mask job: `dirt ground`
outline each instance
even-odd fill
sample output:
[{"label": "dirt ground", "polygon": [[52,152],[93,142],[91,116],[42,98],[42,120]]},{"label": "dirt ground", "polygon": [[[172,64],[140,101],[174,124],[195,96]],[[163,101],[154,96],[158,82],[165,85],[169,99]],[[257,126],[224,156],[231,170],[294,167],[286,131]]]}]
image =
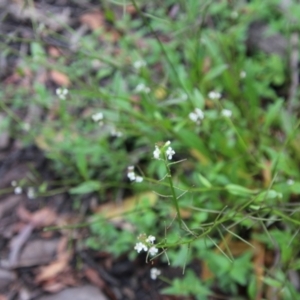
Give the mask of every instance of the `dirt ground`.
[{"label": "dirt ground", "polygon": [[[81,242],[89,233],[87,228],[63,229],[64,225],[75,225],[85,221],[85,214],[76,212],[72,207],[69,195],[65,192],[36,198],[34,189],[27,183],[52,185],[59,175],[53,173],[50,162],[36,146],[23,147],[20,141],[11,137],[8,132],[0,132],[0,296],[0,300],[34,300],[55,300],[80,299],[84,300],[153,299],[163,300],[180,299],[190,299],[168,296],[159,294],[159,289],[164,286],[164,282],[151,280],[149,275],[150,265],[145,264],[144,256],[131,263],[126,256],[115,259],[108,253],[88,249]],[[35,35],[32,22],[41,24],[64,35],[64,30],[60,23],[66,24],[74,29],[75,35],[67,38],[76,42],[76,38],[91,29],[103,24],[98,1],[76,1],[60,0],[46,1],[42,0],[33,2],[33,7],[20,0],[12,1],[0,0],[0,40],[3,44],[8,43],[17,53],[7,59],[0,55],[0,79],[3,85],[22,86],[31,86],[33,79],[21,79],[15,68],[24,50],[24,45],[10,37],[33,39]],[[68,84],[68,79],[58,73],[50,73],[43,79],[47,88]],[[266,46],[255,33],[262,31],[254,28],[249,37],[249,49],[255,46],[262,48]],[[66,47],[46,34],[41,37],[52,52],[57,47]],[[27,110],[20,112],[20,117],[27,121],[43,113],[42,111],[33,111],[29,105]],[[271,46],[269,41],[267,50],[283,54],[285,50],[285,41],[277,37],[278,46]],[[181,270],[160,266],[171,278],[181,274]],[[57,225],[57,230],[44,231],[43,228]],[[49,17],[49,12],[57,16],[59,23]],[[5,116],[5,112],[0,112],[0,120]],[[21,187],[25,179],[26,187]],[[89,199],[84,205],[89,206]]]}]

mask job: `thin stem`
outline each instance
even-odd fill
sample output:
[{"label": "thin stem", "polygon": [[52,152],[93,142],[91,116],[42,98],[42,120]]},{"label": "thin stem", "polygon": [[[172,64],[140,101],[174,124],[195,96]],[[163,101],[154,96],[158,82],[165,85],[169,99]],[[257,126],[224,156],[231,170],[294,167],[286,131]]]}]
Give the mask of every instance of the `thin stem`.
[{"label": "thin stem", "polygon": [[167,176],[170,188],[171,188],[171,191],[173,203],[175,207],[177,215],[177,218],[180,228],[182,228],[182,220],[179,208],[178,201],[175,191],[175,190],[172,179],[171,171],[168,164],[166,154],[164,154],[165,156],[164,162],[166,167],[167,173],[168,174]]}]

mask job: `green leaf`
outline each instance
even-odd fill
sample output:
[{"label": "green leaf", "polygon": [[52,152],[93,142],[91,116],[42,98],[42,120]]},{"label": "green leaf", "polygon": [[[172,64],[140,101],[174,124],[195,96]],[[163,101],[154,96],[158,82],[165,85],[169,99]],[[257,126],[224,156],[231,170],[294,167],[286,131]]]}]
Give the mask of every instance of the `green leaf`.
[{"label": "green leaf", "polygon": [[242,196],[246,196],[257,193],[257,190],[251,190],[247,188],[243,187],[239,185],[233,184],[229,184],[225,186],[226,189],[230,194],[235,195]]},{"label": "green leaf", "polygon": [[264,200],[274,199],[278,198],[282,198],[282,194],[274,190],[267,190],[269,191],[264,191],[258,194],[255,199],[255,202],[260,202]]},{"label": "green leaf", "polygon": [[200,174],[198,174],[198,177],[200,181],[203,185],[204,186],[208,188],[211,188],[212,186],[212,184],[204,177]]},{"label": "green leaf", "polygon": [[91,192],[98,191],[101,187],[101,186],[100,182],[96,181],[87,181],[79,185],[78,186],[71,189],[70,190],[69,192],[72,194],[86,194]]},{"label": "green leaf", "polygon": [[221,75],[228,67],[227,63],[222,65],[218,66],[211,69],[206,75],[203,80],[203,82],[211,81],[212,80]]}]

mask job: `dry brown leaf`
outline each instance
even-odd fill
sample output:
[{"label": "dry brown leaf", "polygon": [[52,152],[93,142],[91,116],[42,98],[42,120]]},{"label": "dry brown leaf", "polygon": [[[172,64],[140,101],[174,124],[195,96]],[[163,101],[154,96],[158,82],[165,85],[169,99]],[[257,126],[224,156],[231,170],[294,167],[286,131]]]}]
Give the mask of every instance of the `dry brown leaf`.
[{"label": "dry brown leaf", "polygon": [[51,70],[49,75],[51,80],[55,83],[60,86],[63,86],[68,87],[70,85],[70,81],[68,76],[65,74],[59,71],[55,70]]},{"label": "dry brown leaf", "polygon": [[68,253],[64,253],[64,255],[61,254],[59,258],[60,259],[58,259],[47,266],[43,267],[41,267],[38,274],[35,279],[36,282],[38,283],[49,280],[50,279],[57,276],[58,275],[64,271],[65,271],[68,266],[68,263],[70,258],[70,254]]},{"label": "dry brown leaf", "polygon": [[20,203],[23,198],[23,196],[21,195],[13,195],[7,197],[3,200],[0,203],[0,219],[6,214],[7,214],[11,211]]},{"label": "dry brown leaf", "polygon": [[[237,241],[232,239],[233,237],[229,232],[225,237],[225,239],[220,242],[219,247],[214,250],[215,253],[220,253],[220,249],[224,251],[224,252],[228,252],[227,249],[231,250],[230,251],[230,255],[237,256],[241,255],[247,251],[253,251],[254,249],[249,245],[241,241]],[[201,277],[203,280],[207,280],[215,277],[214,276],[214,275],[210,270],[206,262],[202,260],[202,272]]]},{"label": "dry brown leaf", "polygon": [[80,22],[86,25],[90,28],[88,29],[95,30],[105,26],[105,19],[102,12],[100,11],[93,11],[95,12],[90,12],[83,14],[80,18]]},{"label": "dry brown leaf", "polygon": [[152,207],[157,201],[157,197],[158,198],[157,194],[156,194],[152,192],[146,192],[135,196],[127,198],[121,203],[108,203],[101,205],[96,209],[96,213],[98,213],[109,219],[116,219],[120,220],[124,214],[128,212],[133,211],[138,208],[141,204],[142,203],[146,203],[144,202],[149,201],[149,203]]},{"label": "dry brown leaf", "polygon": [[54,294],[59,292],[63,290],[66,286],[66,285],[62,283],[57,281],[58,280],[52,280],[45,282],[42,287],[43,290],[49,293],[53,293]]},{"label": "dry brown leaf", "polygon": [[32,215],[31,222],[35,227],[45,227],[49,226],[53,224],[57,218],[57,214],[51,209],[48,207],[46,207],[42,209],[33,213]]},{"label": "dry brown leaf", "polygon": [[264,266],[265,258],[265,248],[263,244],[256,240],[253,240],[252,243],[255,248],[253,261],[255,274],[256,278],[256,298],[257,300],[262,299],[263,285],[264,270],[265,270]]},{"label": "dry brown leaf", "polygon": [[60,240],[57,246],[57,253],[58,257],[59,257],[65,253],[67,249],[69,239],[65,236],[63,236]]},{"label": "dry brown leaf", "polygon": [[102,289],[105,287],[105,282],[100,278],[99,274],[95,270],[91,268],[86,268],[84,272],[85,276],[89,279],[90,282]]},{"label": "dry brown leaf", "polygon": [[61,51],[58,47],[50,46],[48,49],[48,54],[52,57],[57,58],[61,56]]},{"label": "dry brown leaf", "polygon": [[266,161],[264,164],[264,168],[262,169],[263,183],[265,188],[269,187],[272,180],[272,172],[271,167],[272,169],[271,163],[270,161]]},{"label": "dry brown leaf", "polygon": [[20,220],[24,222],[29,223],[32,218],[32,213],[25,208],[24,205],[20,205],[17,209],[17,215]]}]

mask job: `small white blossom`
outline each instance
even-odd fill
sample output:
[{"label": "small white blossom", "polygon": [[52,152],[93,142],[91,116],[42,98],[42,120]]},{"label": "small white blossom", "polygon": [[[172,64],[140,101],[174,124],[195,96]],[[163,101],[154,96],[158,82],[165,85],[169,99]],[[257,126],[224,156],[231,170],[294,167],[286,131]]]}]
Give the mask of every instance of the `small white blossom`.
[{"label": "small white blossom", "polygon": [[36,195],[35,194],[35,189],[33,187],[29,187],[27,191],[27,197],[30,199],[35,199]]},{"label": "small white blossom", "polygon": [[228,117],[229,119],[232,115],[232,111],[227,109],[223,109],[221,112],[221,113],[223,117]]},{"label": "small white blossom", "polygon": [[204,114],[202,110],[198,108],[195,108],[195,110],[189,114],[189,118],[194,122],[198,124],[200,124],[200,122],[203,118],[204,120]]},{"label": "small white blossom", "polygon": [[148,249],[148,247],[144,244],[141,242],[137,242],[134,248],[139,254],[141,251],[147,251]]},{"label": "small white blossom", "polygon": [[237,11],[232,11],[231,16],[232,19],[237,19],[239,15]]},{"label": "small white blossom", "polygon": [[212,100],[217,100],[221,98],[221,94],[220,93],[215,91],[212,91],[208,93],[208,97]]},{"label": "small white blossom", "polygon": [[25,122],[25,123],[22,124],[23,130],[25,131],[29,131],[31,128],[30,124]]},{"label": "small white blossom", "polygon": [[151,268],[150,272],[150,276],[152,280],[156,280],[159,275],[161,275],[161,271],[159,269],[155,268]]},{"label": "small white blossom", "polygon": [[12,181],[11,182],[11,186],[16,187],[17,186],[17,182],[14,180]]},{"label": "small white blossom", "polygon": [[182,101],[186,101],[188,99],[188,95],[187,94],[183,94],[178,98]]},{"label": "small white blossom", "polygon": [[246,77],[247,75],[245,71],[241,71],[240,74],[240,78],[242,79]]},{"label": "small white blossom", "polygon": [[159,159],[160,157],[160,148],[159,150],[158,146],[155,146],[155,151],[154,149],[153,155],[155,159]]},{"label": "small white blossom", "polygon": [[127,177],[132,181],[136,181],[134,182],[141,183],[143,181],[143,177],[139,176],[136,176],[135,172],[134,171],[134,166],[129,166],[127,169]]},{"label": "small white blossom", "polygon": [[136,179],[135,173],[133,172],[129,172],[128,171],[127,176],[131,181],[135,181]]},{"label": "small white blossom", "polygon": [[146,62],[142,60],[138,60],[140,61],[136,61],[133,63],[133,67],[136,69],[139,69],[145,66],[146,66]]},{"label": "small white blossom", "polygon": [[138,93],[148,93],[150,92],[150,88],[145,85],[144,83],[141,83],[137,85],[135,89],[135,92]]},{"label": "small white blossom", "polygon": [[171,143],[172,142],[168,141],[165,143],[165,146],[169,146]]},{"label": "small white blossom", "polygon": [[153,244],[156,238],[154,237],[156,236],[149,235],[147,239],[146,240],[147,243],[149,243]]},{"label": "small white blossom", "polygon": [[69,92],[68,89],[64,88],[57,88],[56,91],[57,96],[62,100],[65,100],[68,93]]},{"label": "small white blossom", "polygon": [[158,253],[158,249],[154,246],[152,246],[151,248],[150,246],[149,253],[152,257],[153,256],[157,254]]},{"label": "small white blossom", "polygon": [[294,184],[294,180],[292,179],[288,179],[287,182],[288,185],[293,185]]},{"label": "small white blossom", "polygon": [[172,160],[172,157],[175,153],[175,151],[170,147],[169,146],[166,152],[166,154],[169,160]]},{"label": "small white blossom", "polygon": [[17,195],[22,193],[22,187],[18,186],[16,188],[15,186],[14,193]]},{"label": "small white blossom", "polygon": [[114,127],[111,131],[111,136],[116,137],[122,137],[123,135],[123,133],[119,131],[117,131]]},{"label": "small white blossom", "polygon": [[143,181],[143,177],[140,176],[136,176],[135,180],[137,183],[141,183]]},{"label": "small white blossom", "polygon": [[98,122],[102,120],[103,120],[103,113],[102,112],[98,112],[98,113],[93,114],[91,117],[94,122]]}]

